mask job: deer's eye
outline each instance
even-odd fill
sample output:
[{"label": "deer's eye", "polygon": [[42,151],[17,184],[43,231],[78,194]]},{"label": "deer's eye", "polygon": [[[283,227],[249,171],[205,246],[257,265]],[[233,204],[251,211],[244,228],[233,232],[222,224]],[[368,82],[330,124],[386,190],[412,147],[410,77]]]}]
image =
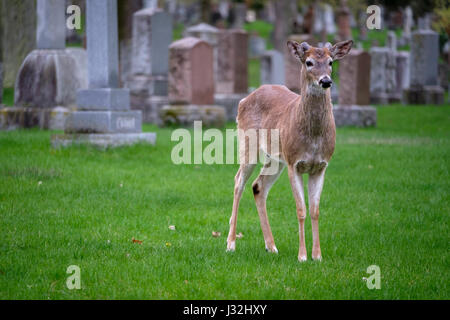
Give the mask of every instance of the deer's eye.
[{"label": "deer's eye", "polygon": [[312,67],[313,65],[314,64],[310,61],[306,61],[306,66],[308,67]]},{"label": "deer's eye", "polygon": [[333,62],[331,60],[329,63],[329,66],[332,66]]}]

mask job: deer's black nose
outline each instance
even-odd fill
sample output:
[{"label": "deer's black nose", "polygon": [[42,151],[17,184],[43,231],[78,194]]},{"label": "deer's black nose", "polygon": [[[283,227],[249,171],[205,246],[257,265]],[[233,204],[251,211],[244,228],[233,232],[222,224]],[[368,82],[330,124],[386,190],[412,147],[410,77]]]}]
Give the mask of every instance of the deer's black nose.
[{"label": "deer's black nose", "polygon": [[328,77],[326,77],[322,78],[319,82],[319,85],[323,86],[321,87],[325,89],[327,88],[330,88],[332,84],[332,80]]}]

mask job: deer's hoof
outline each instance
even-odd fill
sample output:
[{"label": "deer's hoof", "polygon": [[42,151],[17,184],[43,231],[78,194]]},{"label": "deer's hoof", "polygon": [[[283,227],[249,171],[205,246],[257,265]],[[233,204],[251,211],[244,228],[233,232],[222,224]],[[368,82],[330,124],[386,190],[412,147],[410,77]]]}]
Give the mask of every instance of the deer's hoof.
[{"label": "deer's hoof", "polygon": [[235,250],[235,241],[228,241],[227,244],[227,250],[225,251],[230,252],[234,252]]},{"label": "deer's hoof", "polygon": [[266,251],[272,253],[278,254],[278,251],[275,245],[271,245],[271,246],[266,245]]},{"label": "deer's hoof", "polygon": [[312,259],[315,261],[321,262],[322,261],[322,257],[323,256],[319,255],[315,257],[313,255]]},{"label": "deer's hoof", "polygon": [[305,255],[300,256],[298,258],[299,262],[306,262],[307,260],[307,256]]}]

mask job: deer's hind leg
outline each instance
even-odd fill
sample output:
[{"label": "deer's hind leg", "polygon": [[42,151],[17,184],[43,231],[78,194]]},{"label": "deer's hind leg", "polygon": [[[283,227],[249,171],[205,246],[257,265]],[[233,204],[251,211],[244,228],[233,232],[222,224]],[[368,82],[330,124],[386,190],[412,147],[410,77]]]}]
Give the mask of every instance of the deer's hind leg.
[{"label": "deer's hind leg", "polygon": [[235,249],[236,234],[237,216],[239,207],[239,203],[244,189],[246,184],[252,173],[256,165],[257,164],[241,164],[241,165],[235,177],[234,199],[233,202],[232,214],[230,220],[230,228],[227,240],[227,251],[234,251]]},{"label": "deer's hind leg", "polygon": [[[266,200],[269,192],[271,188],[282,172],[285,165],[281,162],[275,160],[271,160],[270,162],[263,167],[260,174],[254,182],[252,186],[255,200],[259,216],[262,230],[265,242],[265,246],[267,251],[275,253],[278,253],[270,226],[267,213],[266,206]],[[270,167],[270,172],[268,172]]]}]

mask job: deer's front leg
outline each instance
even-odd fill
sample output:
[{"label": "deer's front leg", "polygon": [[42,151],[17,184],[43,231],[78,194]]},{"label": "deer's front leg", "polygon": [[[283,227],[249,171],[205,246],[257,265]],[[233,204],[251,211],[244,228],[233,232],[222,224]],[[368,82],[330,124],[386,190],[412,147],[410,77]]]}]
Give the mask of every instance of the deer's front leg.
[{"label": "deer's front leg", "polygon": [[307,260],[307,255],[305,241],[305,237],[304,226],[306,215],[306,208],[304,195],[303,180],[301,174],[295,166],[289,166],[288,171],[290,181],[296,203],[297,215],[299,223],[299,248],[298,261],[302,262]]},{"label": "deer's front leg", "polygon": [[309,176],[308,186],[309,206],[310,213],[311,219],[313,242],[312,255],[313,260],[322,260],[320,245],[318,220],[319,222],[319,208],[320,198],[322,191],[324,180],[325,173],[326,169],[324,168],[319,171]]}]

